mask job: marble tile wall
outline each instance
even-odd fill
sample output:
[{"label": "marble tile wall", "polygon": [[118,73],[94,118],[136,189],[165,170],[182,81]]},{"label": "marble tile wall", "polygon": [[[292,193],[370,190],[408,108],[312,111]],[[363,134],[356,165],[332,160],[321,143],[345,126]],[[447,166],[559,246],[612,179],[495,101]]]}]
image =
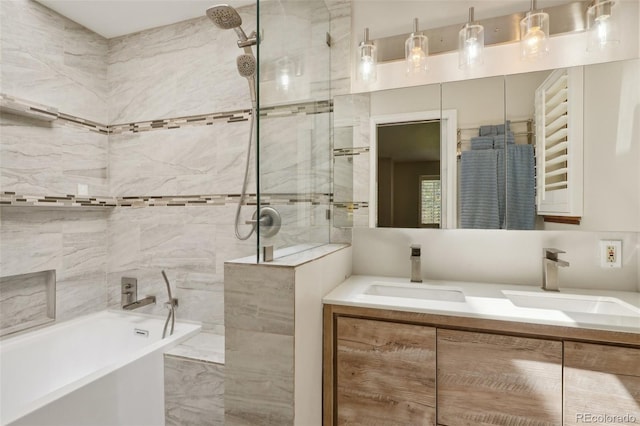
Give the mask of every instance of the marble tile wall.
[{"label": "marble tile wall", "polygon": [[[120,196],[159,195],[230,194],[238,193],[242,184],[246,148],[246,141],[249,135],[249,121],[231,123],[216,122],[211,125],[136,133],[129,132],[110,136],[110,148],[109,157],[111,194]],[[251,177],[249,188],[255,188],[255,167],[250,167]]]},{"label": "marble tile wall", "polygon": [[177,318],[202,321],[204,330],[213,330],[224,334],[224,309],[223,300],[224,280],[222,264],[224,259],[255,254],[255,242],[236,242],[232,227],[234,210],[234,205],[208,207],[197,207],[121,208],[113,212],[109,218],[109,243],[110,251],[108,269],[108,306],[117,308],[120,303],[120,284],[122,276],[138,278],[138,297],[153,294],[158,297],[158,304],[139,309],[142,312],[164,315],[167,311],[162,304],[168,300],[161,270],[165,270],[172,285],[173,296],[179,299]]},{"label": "marble tile wall", "polygon": [[0,72],[2,92],[11,95],[54,107],[63,112],[103,123],[107,122],[107,40],[36,2],[31,0],[3,0],[0,4],[0,50],[2,61]]},{"label": "marble tile wall", "polygon": [[109,195],[108,179],[108,141],[107,136],[80,127],[64,125],[58,122],[48,122],[11,114],[2,113],[0,117],[0,130],[2,134],[2,142],[0,146],[0,187],[2,191],[10,191],[27,195],[58,195],[77,194],[79,184],[88,185],[88,192],[94,196]]},{"label": "marble tile wall", "polygon": [[164,362],[165,404],[165,417],[167,426],[212,426],[224,424],[224,365],[165,355]]},{"label": "marble tile wall", "polygon": [[[237,37],[233,31],[220,30],[205,16],[203,11],[203,17],[140,32],[108,40],[109,123],[114,124],[177,117],[223,111],[235,111],[249,108],[251,104],[246,80],[238,74],[235,59],[240,52],[236,44]],[[255,5],[237,9],[243,20],[243,27],[248,34],[256,27]]]},{"label": "marble tile wall", "polygon": [[277,425],[293,424],[294,416],[294,299],[295,269],[256,265],[226,264],[225,269],[226,280],[225,303],[226,335],[225,340],[226,374],[225,391],[225,424],[229,426],[250,424]]},{"label": "marble tile wall", "polygon": [[331,42],[332,46],[331,51],[331,65],[332,97],[349,94],[350,90],[351,44],[351,0],[324,0],[329,10],[331,22],[330,26]]},{"label": "marble tile wall", "polygon": [[28,208],[5,207],[0,210],[0,267],[3,276],[23,274],[46,270],[56,270],[56,319],[63,320],[107,308],[106,276],[107,272],[107,220],[109,213],[105,211],[39,210]]},{"label": "marble tile wall", "polygon": [[[55,271],[49,270],[26,274],[0,277],[0,336],[12,333],[47,323],[55,320]],[[28,297],[29,303],[23,303]]]}]

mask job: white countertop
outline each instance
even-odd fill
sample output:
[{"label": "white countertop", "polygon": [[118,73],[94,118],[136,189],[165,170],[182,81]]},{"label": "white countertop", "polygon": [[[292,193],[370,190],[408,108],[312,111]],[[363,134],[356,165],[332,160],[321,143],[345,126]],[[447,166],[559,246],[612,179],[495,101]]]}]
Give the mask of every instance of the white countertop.
[{"label": "white countertop", "polygon": [[[566,295],[589,296],[597,296],[617,299],[631,308],[640,311],[640,293],[615,291],[578,289],[560,289],[560,293],[543,291],[540,287],[531,286],[484,283],[426,280],[422,283],[410,283],[407,278],[401,278],[353,275],[323,298],[323,303],[329,304],[432,314],[519,322],[631,333],[640,334],[640,316],[607,315],[564,311],[548,309],[528,308],[516,306],[502,291],[510,291],[534,293],[544,296],[555,294],[562,298]],[[364,293],[370,285],[379,283],[418,288],[451,289],[461,290],[465,296],[465,301],[461,302],[369,295]]]}]

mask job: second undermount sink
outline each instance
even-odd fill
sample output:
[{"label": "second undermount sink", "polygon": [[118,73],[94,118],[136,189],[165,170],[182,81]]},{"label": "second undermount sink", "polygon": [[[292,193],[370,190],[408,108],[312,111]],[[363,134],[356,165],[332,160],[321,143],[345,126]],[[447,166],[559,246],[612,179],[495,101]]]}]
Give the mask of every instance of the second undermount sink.
[{"label": "second undermount sink", "polygon": [[571,313],[580,313],[606,315],[627,316],[638,318],[640,315],[640,309],[639,309],[616,298],[610,297],[567,294],[543,294],[532,292],[515,291],[503,290],[502,293],[515,305],[519,307],[542,309],[558,310]]},{"label": "second undermount sink", "polygon": [[365,295],[401,298],[456,302],[465,302],[465,298],[464,293],[460,290],[452,288],[436,288],[418,285],[396,285],[384,283],[376,283],[368,286],[364,293]]}]

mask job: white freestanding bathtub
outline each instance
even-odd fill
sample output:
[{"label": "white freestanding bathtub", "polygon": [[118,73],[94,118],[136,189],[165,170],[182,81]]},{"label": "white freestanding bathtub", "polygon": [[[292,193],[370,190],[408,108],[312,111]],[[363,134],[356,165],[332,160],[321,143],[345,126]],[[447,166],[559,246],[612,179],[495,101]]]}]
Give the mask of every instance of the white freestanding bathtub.
[{"label": "white freestanding bathtub", "polygon": [[164,385],[163,352],[199,331],[200,324],[177,322],[173,336],[161,339],[164,319],[120,311],[103,311],[0,341],[0,425],[61,426],[123,426],[164,425]]}]

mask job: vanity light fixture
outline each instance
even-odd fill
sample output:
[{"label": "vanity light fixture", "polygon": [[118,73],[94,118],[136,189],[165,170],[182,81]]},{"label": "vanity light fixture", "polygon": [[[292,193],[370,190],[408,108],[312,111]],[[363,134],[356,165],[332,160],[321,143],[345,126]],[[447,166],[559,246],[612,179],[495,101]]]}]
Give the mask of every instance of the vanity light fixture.
[{"label": "vanity light fixture", "polygon": [[377,49],[373,42],[369,38],[369,28],[365,28],[364,33],[364,40],[360,43],[358,53],[358,78],[364,82],[369,82],[367,83],[375,82],[377,77]]},{"label": "vanity light fixture", "polygon": [[428,63],[427,59],[429,54],[428,37],[418,31],[418,18],[414,18],[414,29],[405,42],[405,54],[406,70],[409,75],[417,75],[426,72],[428,69]]},{"label": "vanity light fixture", "polygon": [[531,8],[520,22],[520,35],[521,59],[534,59],[547,54],[549,50],[548,44],[549,36],[549,15],[540,10],[536,10],[536,0],[531,0]]},{"label": "vanity light fixture", "polygon": [[483,65],[484,34],[484,27],[476,22],[474,22],[474,7],[469,7],[469,19],[459,32],[458,48],[459,66],[460,69],[467,69],[477,65]]},{"label": "vanity light fixture", "polygon": [[609,0],[594,0],[587,10],[587,50],[592,51],[601,50],[619,43],[617,28],[612,11],[615,1]]}]

